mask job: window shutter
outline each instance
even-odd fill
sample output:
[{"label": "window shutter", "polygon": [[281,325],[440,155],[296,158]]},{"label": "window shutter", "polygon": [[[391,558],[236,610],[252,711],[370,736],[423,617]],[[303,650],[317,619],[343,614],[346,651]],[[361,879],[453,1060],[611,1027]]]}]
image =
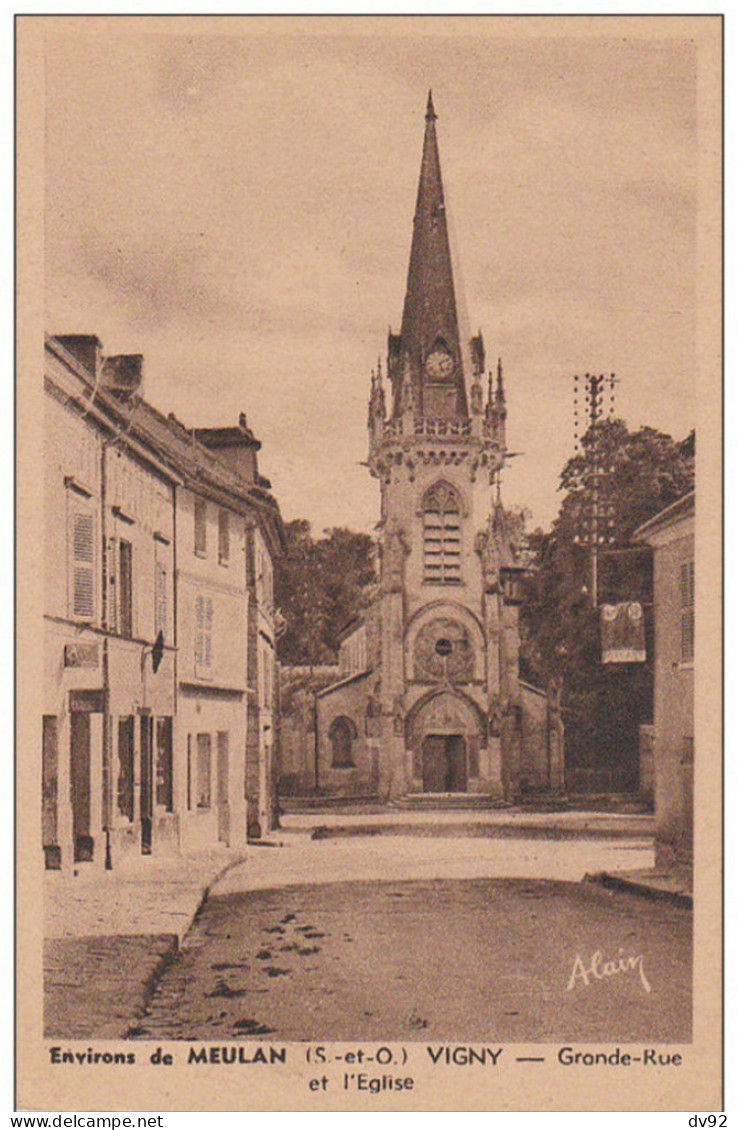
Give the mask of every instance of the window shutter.
[{"label": "window shutter", "polygon": [[107,541],[106,559],[107,583],[106,608],[107,626],[111,632],[117,632],[118,626],[118,600],[117,577],[117,559],[118,549],[116,537],[109,537]]},{"label": "window shutter", "polygon": [[133,562],[132,546],[130,542],[121,539],[118,544],[119,552],[119,573],[118,577],[119,591],[118,595],[119,603],[119,631],[121,636],[130,639],[133,635],[133,578],[132,574]]},{"label": "window shutter", "polygon": [[72,615],[73,619],[92,620],[94,616],[94,520],[92,514],[83,512],[72,512]]},{"label": "window shutter", "polygon": [[203,605],[204,599],[201,595],[196,597],[196,620],[195,643],[195,664],[196,674],[198,674],[203,665]]},{"label": "window shutter", "polygon": [[161,562],[157,562],[156,567],[155,598],[155,630],[157,634],[161,632],[166,641],[167,635],[167,570]]},{"label": "window shutter", "polygon": [[227,563],[229,559],[230,544],[229,543],[229,515],[228,511],[220,509],[218,513],[219,554],[219,563]]},{"label": "window shutter", "polygon": [[695,598],[694,575],[694,561],[682,562],[680,574],[680,603],[681,609],[680,626],[681,630],[680,647],[680,662],[685,663],[691,663],[694,658],[694,637],[695,627],[694,606]]},{"label": "window shutter", "polygon": [[199,497],[195,497],[194,502],[194,550],[196,555],[201,556],[206,556],[207,544],[206,505],[205,500]]},{"label": "window shutter", "polygon": [[198,596],[196,600],[195,664],[195,675],[206,678],[210,676],[212,665],[212,641],[213,607],[212,597]]},{"label": "window shutter", "polygon": [[204,601],[204,642],[205,646],[204,663],[205,668],[210,672],[212,665],[212,638],[213,616],[213,605],[212,598],[207,597]]}]

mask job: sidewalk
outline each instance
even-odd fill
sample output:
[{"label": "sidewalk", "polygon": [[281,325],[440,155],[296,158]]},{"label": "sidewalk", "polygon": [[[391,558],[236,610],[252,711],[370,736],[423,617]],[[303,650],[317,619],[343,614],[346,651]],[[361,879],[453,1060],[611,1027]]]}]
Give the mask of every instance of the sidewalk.
[{"label": "sidewalk", "polygon": [[244,860],[244,854],[219,850],[186,858],[138,859],[110,872],[85,870],[76,877],[48,871],[45,876],[44,905],[44,1024],[46,1037],[122,1039],[135,1018],[140,1015],[161,972],[177,953],[179,945],[213,884],[231,867]]},{"label": "sidewalk", "polygon": [[692,908],[693,904],[692,884],[693,880],[692,869],[684,865],[674,864],[667,868],[663,868],[605,871],[588,877],[607,887],[629,891],[649,898],[671,902],[676,905]]},{"label": "sidewalk", "polygon": [[446,835],[390,834],[313,837],[311,828],[273,831],[268,838],[274,847],[251,850],[246,863],[230,869],[213,890],[218,896],[249,891],[350,882],[489,879],[538,879],[580,883],[587,875],[652,868],[654,861],[653,836],[634,834],[629,839],[606,836],[557,839],[526,835],[476,838],[460,837],[452,826]]},{"label": "sidewalk", "polygon": [[529,812],[518,809],[496,809],[472,811],[413,811],[385,810],[379,812],[350,814],[345,812],[291,813],[282,815],[280,833],[310,833],[315,840],[360,835],[450,836],[502,838],[509,837],[552,840],[571,839],[606,839],[652,837],[654,830],[653,814],[626,814],[587,811],[551,812]]}]

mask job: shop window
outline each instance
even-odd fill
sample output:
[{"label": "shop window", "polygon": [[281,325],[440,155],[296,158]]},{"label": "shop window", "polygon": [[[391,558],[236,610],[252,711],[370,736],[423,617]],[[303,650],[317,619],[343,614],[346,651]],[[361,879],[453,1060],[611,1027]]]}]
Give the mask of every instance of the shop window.
[{"label": "shop window", "polygon": [[118,812],[132,822],[134,818],[134,729],[135,721],[133,717],[120,717],[118,725]]},{"label": "shop window", "polygon": [[45,858],[46,869],[58,869],[61,862],[58,844],[58,720],[56,716],[43,716],[42,764],[42,842]]},{"label": "shop window", "polygon": [[211,804],[212,770],[211,759],[211,735],[207,733],[198,733],[197,739],[196,806],[198,810],[210,810]]},{"label": "shop window", "polygon": [[172,717],[159,717],[156,722],[156,804],[168,812],[173,812],[173,769],[172,738]]}]

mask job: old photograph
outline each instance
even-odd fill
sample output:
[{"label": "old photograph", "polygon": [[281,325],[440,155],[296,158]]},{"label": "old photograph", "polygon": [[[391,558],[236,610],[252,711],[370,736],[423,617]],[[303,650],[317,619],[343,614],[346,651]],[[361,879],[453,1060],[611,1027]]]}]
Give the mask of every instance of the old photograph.
[{"label": "old photograph", "polygon": [[19,1104],[90,1109],[541,1109],[561,1087],[560,1109],[686,1109],[686,1092],[709,1110],[720,1106],[720,270],[721,17],[75,17],[19,17],[19,393],[20,514],[19,931],[24,939]]}]

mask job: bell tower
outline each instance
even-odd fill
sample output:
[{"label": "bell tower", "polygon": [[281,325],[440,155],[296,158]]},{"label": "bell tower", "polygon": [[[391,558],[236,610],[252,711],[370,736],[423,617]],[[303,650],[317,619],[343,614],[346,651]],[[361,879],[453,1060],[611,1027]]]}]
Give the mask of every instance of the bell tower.
[{"label": "bell tower", "polygon": [[437,116],[429,93],[407,281],[400,333],[389,332],[385,374],[380,363],[372,376],[369,409],[369,467],[381,484],[381,578],[377,608],[380,679],[379,789],[385,796],[470,793],[496,800],[509,793],[520,755],[515,723],[519,717],[517,607],[504,586],[505,569],[511,562],[497,490],[505,455],[506,404],[501,362],[485,381],[485,352],[482,334],[466,338],[459,318],[436,131]]}]

